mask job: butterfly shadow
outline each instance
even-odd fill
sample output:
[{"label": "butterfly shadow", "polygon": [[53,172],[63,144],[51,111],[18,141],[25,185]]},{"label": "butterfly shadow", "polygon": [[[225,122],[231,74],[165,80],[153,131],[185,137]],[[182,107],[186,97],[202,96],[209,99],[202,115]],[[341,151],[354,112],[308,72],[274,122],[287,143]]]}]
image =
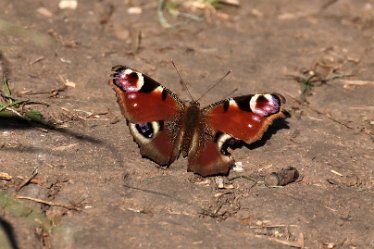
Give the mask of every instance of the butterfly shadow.
[{"label": "butterfly shadow", "polygon": [[4,233],[5,234],[5,238],[10,246],[11,249],[19,249],[20,247],[18,245],[14,231],[14,230],[11,224],[7,221],[1,217],[0,218],[0,228]]},{"label": "butterfly shadow", "polygon": [[[264,134],[261,139],[251,144],[244,144],[245,147],[251,150],[264,146],[269,139],[280,130],[285,129],[290,129],[288,121],[285,119],[278,119],[274,121],[273,122],[273,123]],[[286,118],[289,117],[290,117],[289,114],[286,113]]]},{"label": "butterfly shadow", "polygon": [[[248,149],[253,150],[260,147],[264,146],[269,139],[280,130],[283,129],[289,129],[289,127],[288,122],[284,119],[278,119],[273,122],[273,123],[267,130],[263,135],[261,139],[257,141],[250,144],[245,143],[244,141],[238,140],[233,140],[231,144],[228,145],[229,148],[234,150],[240,148],[245,147]],[[290,116],[286,114],[286,118]]]},{"label": "butterfly shadow", "polygon": [[53,125],[54,124],[44,123],[40,123],[26,120],[22,118],[16,117],[1,117],[0,120],[0,130],[25,130],[37,128],[38,129],[46,129],[46,130],[64,134],[70,136],[79,140],[83,140],[92,143],[96,144],[100,144],[102,141],[98,139],[69,129],[63,128],[58,128]]},{"label": "butterfly shadow", "polygon": [[[30,121],[17,117],[0,117],[0,131],[5,130],[23,130],[40,129],[44,129],[51,132],[59,133],[65,136],[70,137],[79,141],[86,142],[90,143],[95,145],[104,147],[110,151],[117,161],[121,162],[123,159],[117,155],[121,155],[116,147],[102,140],[70,129],[64,128],[60,128],[56,127],[52,124],[46,123],[39,123]],[[34,153],[46,151],[48,150],[48,154],[52,152],[47,148],[40,148],[32,146],[22,146],[22,151],[25,152]],[[6,148],[0,144],[0,150],[19,150],[19,148]],[[11,136],[9,139],[12,140]]]}]

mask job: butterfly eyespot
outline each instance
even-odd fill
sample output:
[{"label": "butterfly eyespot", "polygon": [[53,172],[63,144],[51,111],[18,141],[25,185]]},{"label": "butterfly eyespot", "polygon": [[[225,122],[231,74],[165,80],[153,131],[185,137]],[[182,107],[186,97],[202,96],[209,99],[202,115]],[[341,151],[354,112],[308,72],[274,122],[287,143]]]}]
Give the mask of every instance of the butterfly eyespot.
[{"label": "butterfly eyespot", "polygon": [[149,123],[139,124],[135,124],[135,127],[139,133],[140,134],[146,138],[152,138],[154,134],[153,128],[151,123],[147,122]]},{"label": "butterfly eyespot", "polygon": [[129,123],[130,130],[134,137],[138,140],[144,142],[142,143],[147,143],[151,141],[163,128],[163,122],[161,121],[155,121],[153,122],[139,123],[135,124],[133,123]]},{"label": "butterfly eyespot", "polygon": [[122,70],[124,69],[117,71],[114,76],[114,83],[126,92],[137,92],[143,87],[144,83],[144,78],[142,74],[129,69]]},{"label": "butterfly eyespot", "polygon": [[250,103],[250,107],[252,111],[253,112],[261,116],[266,117],[272,114],[279,112],[280,108],[280,103],[279,99],[275,96],[270,94],[256,94],[251,98]]}]

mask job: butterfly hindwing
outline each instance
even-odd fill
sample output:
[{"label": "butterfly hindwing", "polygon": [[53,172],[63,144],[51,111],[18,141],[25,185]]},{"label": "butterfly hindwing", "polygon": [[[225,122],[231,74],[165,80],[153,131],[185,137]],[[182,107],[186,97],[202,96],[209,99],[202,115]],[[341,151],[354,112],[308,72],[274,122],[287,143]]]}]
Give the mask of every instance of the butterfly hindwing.
[{"label": "butterfly hindwing", "polygon": [[234,160],[231,155],[227,151],[227,147],[228,143],[235,141],[234,140],[222,133],[218,133],[215,135],[208,130],[204,127],[201,127],[201,133],[192,140],[192,144],[188,156],[188,171],[194,172],[204,176],[222,174],[226,175],[229,171],[234,162]]},{"label": "butterfly hindwing", "polygon": [[112,78],[109,83],[117,94],[117,100],[122,112],[126,119],[131,133],[138,145],[142,155],[154,161],[160,165],[169,165],[179,156],[182,136],[180,131],[181,125],[177,124],[181,122],[181,114],[183,113],[184,105],[176,95],[146,75],[124,66],[115,66],[113,70]]},{"label": "butterfly hindwing", "polygon": [[182,136],[178,130],[169,129],[173,126],[168,126],[167,122],[173,122],[171,121],[167,121],[165,126],[165,121],[154,121],[141,124],[128,123],[130,131],[134,139],[137,143],[140,149],[141,155],[150,159],[162,166],[166,165],[170,165],[179,155]]}]

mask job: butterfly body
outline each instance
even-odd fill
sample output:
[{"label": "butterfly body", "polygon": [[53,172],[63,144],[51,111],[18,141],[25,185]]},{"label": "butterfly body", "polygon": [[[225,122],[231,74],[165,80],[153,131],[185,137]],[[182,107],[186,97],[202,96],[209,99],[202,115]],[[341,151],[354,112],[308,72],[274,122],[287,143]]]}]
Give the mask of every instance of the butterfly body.
[{"label": "butterfly body", "polygon": [[266,94],[246,95],[223,100],[201,109],[199,103],[195,101],[183,102],[173,93],[146,75],[124,66],[115,66],[113,70],[112,79],[109,83],[115,91],[121,110],[127,121],[131,133],[139,147],[142,155],[154,161],[160,165],[169,165],[178,158],[180,154],[188,158],[188,170],[203,176],[228,173],[234,161],[227,149],[237,146],[242,141],[249,144],[260,139],[273,120],[284,116],[283,111],[284,98],[278,94]]}]

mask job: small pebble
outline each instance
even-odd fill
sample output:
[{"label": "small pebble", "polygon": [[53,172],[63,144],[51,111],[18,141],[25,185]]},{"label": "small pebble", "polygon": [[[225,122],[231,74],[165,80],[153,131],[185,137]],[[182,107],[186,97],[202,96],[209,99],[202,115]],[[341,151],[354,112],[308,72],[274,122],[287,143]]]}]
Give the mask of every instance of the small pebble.
[{"label": "small pebble", "polygon": [[130,14],[140,14],[142,13],[142,9],[139,7],[131,7],[127,9],[127,12]]},{"label": "small pebble", "polygon": [[78,4],[77,0],[61,0],[59,3],[59,8],[62,9],[70,9],[74,10],[76,9]]},{"label": "small pebble", "polygon": [[297,180],[299,176],[299,174],[296,168],[292,167],[289,167],[285,169],[281,169],[281,170],[277,172],[273,172],[267,175],[264,180],[266,186],[284,186]]},{"label": "small pebble", "polygon": [[243,172],[244,170],[242,162],[235,162],[234,167],[231,169],[235,172]]}]

